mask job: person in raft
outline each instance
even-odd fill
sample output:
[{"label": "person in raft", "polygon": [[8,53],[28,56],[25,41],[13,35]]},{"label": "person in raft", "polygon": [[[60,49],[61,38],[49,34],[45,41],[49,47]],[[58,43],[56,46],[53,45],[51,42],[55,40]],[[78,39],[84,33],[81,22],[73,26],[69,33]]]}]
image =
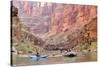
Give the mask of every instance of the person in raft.
[{"label": "person in raft", "polygon": [[36,51],[36,56],[39,57],[40,55],[37,49]]}]

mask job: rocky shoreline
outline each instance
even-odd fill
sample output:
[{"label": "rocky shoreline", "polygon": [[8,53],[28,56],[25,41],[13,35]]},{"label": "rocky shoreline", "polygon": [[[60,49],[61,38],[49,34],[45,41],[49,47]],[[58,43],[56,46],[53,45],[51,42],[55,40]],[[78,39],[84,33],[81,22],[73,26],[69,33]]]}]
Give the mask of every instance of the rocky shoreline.
[{"label": "rocky shoreline", "polygon": [[[84,55],[88,53],[97,52],[96,50],[93,50],[93,51],[83,50],[82,52],[68,52],[68,53],[77,54],[77,56],[81,56],[81,55]],[[53,53],[52,54],[51,53],[49,55],[46,54],[44,55],[43,56],[48,56],[48,57],[60,57],[65,55],[65,53],[59,53],[59,54],[56,53],[56,54],[53,54]],[[34,56],[32,54],[17,54],[13,56],[18,56],[18,57],[30,57],[30,56]],[[42,56],[42,55],[41,56]]]}]

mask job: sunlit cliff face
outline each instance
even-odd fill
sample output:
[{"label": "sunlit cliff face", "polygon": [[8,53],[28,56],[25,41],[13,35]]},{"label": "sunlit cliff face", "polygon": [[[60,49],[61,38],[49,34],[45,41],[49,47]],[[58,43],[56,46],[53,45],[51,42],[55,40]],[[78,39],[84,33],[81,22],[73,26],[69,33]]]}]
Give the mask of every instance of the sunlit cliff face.
[{"label": "sunlit cliff face", "polygon": [[[93,17],[97,16],[97,8],[96,6],[86,5],[74,5],[70,4],[68,5],[64,4],[48,3],[44,2],[46,3],[42,2],[43,3],[39,2],[25,1],[19,1],[15,2],[17,1],[15,0],[13,2],[16,7],[18,7],[18,10],[19,14],[18,14],[20,18],[24,18],[22,19],[21,19],[26,26],[27,27],[31,30],[28,31],[32,31],[34,33],[40,34],[49,33],[47,32],[52,33],[58,33],[62,32],[67,31],[73,28],[80,28],[80,27],[85,25],[89,23],[89,19],[90,21]],[[32,18],[30,19],[23,19],[25,18]],[[95,20],[94,23],[96,23]],[[95,25],[94,27],[96,27]]]},{"label": "sunlit cliff face", "polygon": [[[71,29],[73,27],[79,27],[79,26],[87,24],[89,20],[93,18],[95,15],[96,17],[96,11],[97,13],[96,8],[95,6],[88,6],[74,5],[63,5],[63,9],[62,11],[62,7],[59,7],[58,11],[56,8],[55,11],[53,14],[54,14],[52,18],[53,20],[51,25],[51,29],[50,30],[54,32],[61,31],[63,31],[67,29]],[[61,30],[58,29],[61,28]]]}]

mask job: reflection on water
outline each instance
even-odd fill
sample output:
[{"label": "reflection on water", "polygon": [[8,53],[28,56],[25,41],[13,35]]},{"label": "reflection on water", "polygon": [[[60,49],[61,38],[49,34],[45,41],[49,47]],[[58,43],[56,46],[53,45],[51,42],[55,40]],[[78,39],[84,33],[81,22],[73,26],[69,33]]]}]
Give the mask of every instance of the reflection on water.
[{"label": "reflection on water", "polygon": [[46,60],[31,60],[33,59],[26,57],[28,58],[24,57],[17,57],[14,59],[13,60],[13,64],[18,66],[21,65],[37,65],[50,64],[54,64],[67,63],[78,62],[82,62],[95,61],[97,60],[97,56],[96,52],[90,52],[92,53],[83,54],[76,57],[71,58],[67,57],[62,57],[64,56],[60,57],[51,57]]}]

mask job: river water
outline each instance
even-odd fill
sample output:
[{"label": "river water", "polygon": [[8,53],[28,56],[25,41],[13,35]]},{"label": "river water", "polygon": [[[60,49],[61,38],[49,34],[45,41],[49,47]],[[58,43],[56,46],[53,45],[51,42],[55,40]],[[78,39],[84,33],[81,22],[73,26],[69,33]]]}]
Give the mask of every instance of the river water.
[{"label": "river water", "polygon": [[69,58],[71,57],[62,57],[64,56],[56,57],[51,57],[45,60],[32,60],[31,58],[27,57],[20,57],[16,56],[13,60],[13,65],[16,66],[25,66],[30,65],[28,66],[33,65],[39,65],[52,64],[57,64],[70,63],[82,62],[86,62],[95,61],[97,60],[97,53],[95,52],[87,52],[89,53],[84,53],[83,55],[83,53],[75,57]]}]

